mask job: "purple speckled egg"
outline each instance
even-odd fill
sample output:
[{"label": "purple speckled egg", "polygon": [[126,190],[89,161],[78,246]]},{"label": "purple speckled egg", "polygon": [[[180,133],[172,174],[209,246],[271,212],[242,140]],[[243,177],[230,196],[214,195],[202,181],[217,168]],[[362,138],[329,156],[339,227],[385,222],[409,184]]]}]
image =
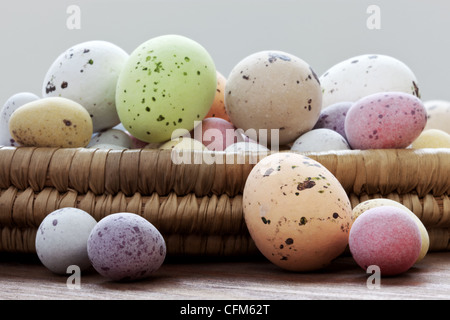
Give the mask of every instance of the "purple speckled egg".
[{"label": "purple speckled egg", "polygon": [[321,128],[334,130],[335,131],[345,138],[346,138],[345,129],[345,121],[346,115],[351,106],[352,106],[353,102],[348,102],[344,101],[333,104],[326,108],[322,108],[318,121],[313,129],[321,129]]},{"label": "purple speckled egg", "polygon": [[166,244],[160,232],[149,221],[138,215],[133,213],[116,213],[107,216],[100,220],[90,234],[88,241],[88,256],[95,270],[103,276],[114,281],[130,281],[144,279],[160,268],[164,261],[166,254]]},{"label": "purple speckled egg", "polygon": [[427,115],[426,110],[421,100],[415,96],[407,93],[399,92],[384,92],[369,95],[355,102],[348,111],[345,121],[345,130],[347,139],[352,149],[400,149],[405,148],[411,144],[420,134],[423,130],[427,121]]}]

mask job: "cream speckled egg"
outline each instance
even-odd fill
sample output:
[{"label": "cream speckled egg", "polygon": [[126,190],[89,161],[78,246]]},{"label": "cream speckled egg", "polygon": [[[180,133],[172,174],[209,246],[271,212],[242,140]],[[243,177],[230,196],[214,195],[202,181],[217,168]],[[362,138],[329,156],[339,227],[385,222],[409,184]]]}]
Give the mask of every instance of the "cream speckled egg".
[{"label": "cream speckled egg", "polygon": [[88,213],[78,208],[67,207],[65,208],[57,209],[46,216],[41,223],[37,231],[36,236],[35,243],[37,255],[41,262],[51,271],[58,274],[66,274],[68,266],[77,265],[82,271],[91,266],[87,250],[87,242],[91,231],[97,223],[95,219]]},{"label": "cream speckled egg", "polygon": [[181,150],[206,150],[206,146],[205,146],[200,142],[197,140],[191,138],[185,137],[181,137],[179,138],[173,139],[159,146],[159,149],[172,150],[170,149]]},{"label": "cream speckled egg", "polygon": [[319,129],[314,129],[305,133],[298,138],[294,143],[291,148],[292,151],[305,152],[316,152],[338,150],[349,150],[351,149],[346,139],[340,134],[332,129],[321,128]]},{"label": "cream speckled egg", "polygon": [[440,100],[431,100],[423,102],[427,112],[427,123],[424,130],[433,129],[438,129],[450,134],[450,101]]},{"label": "cream speckled egg", "polygon": [[240,141],[242,142],[237,142],[232,144],[224,150],[227,153],[250,152],[269,152],[270,150],[266,147],[262,145],[255,142],[245,141]]},{"label": "cream speckled egg", "polygon": [[308,271],[320,269],[326,266],[344,251],[348,243],[348,236],[352,221],[351,216],[352,211],[348,196],[338,180],[320,163],[308,157],[296,153],[284,152],[269,155],[256,164],[249,175],[244,188],[243,197],[243,206],[245,221],[251,236],[257,247],[263,255],[275,264],[287,270],[300,271]]},{"label": "cream speckled egg", "polygon": [[419,229],[421,236],[422,241],[422,245],[420,253],[418,258],[416,262],[422,260],[426,255],[428,251],[430,242],[428,232],[427,230],[421,221],[412,211],[402,204],[394,200],[383,198],[378,198],[376,199],[372,199],[362,202],[356,206],[352,210],[352,220],[354,221],[362,214],[369,209],[381,206],[393,206],[402,209],[408,213],[413,219],[416,223]]},{"label": "cream speckled egg", "polygon": [[22,146],[51,147],[65,147],[70,148],[83,147],[87,146],[92,137],[93,131],[92,120],[85,108],[79,104],[66,98],[50,97],[31,102],[24,105],[17,109],[12,115],[9,121],[9,129],[12,137]]},{"label": "cream speckled egg", "polygon": [[57,57],[48,70],[43,83],[43,97],[62,97],[70,99],[82,105],[88,112],[92,118],[94,132],[113,127],[120,122],[116,109],[115,100],[116,85],[119,75],[129,56],[125,51],[116,45],[106,41],[95,41],[85,42],[75,45],[68,49]]},{"label": "cream speckled egg", "polygon": [[323,109],[338,102],[347,101],[354,102],[368,95],[380,92],[394,91],[408,93],[420,98],[417,78],[409,67],[404,63],[393,57],[377,54],[366,54],[353,57],[338,63],[327,70],[320,78],[323,95]]},{"label": "cream speckled egg", "polygon": [[427,129],[422,132],[419,136],[412,144],[412,149],[431,148],[450,148],[450,134],[442,130],[436,129]]},{"label": "cream speckled egg", "polygon": [[[320,114],[322,103],[322,95],[319,80],[310,65],[301,59],[291,54],[280,51],[261,51],[248,56],[239,62],[232,70],[227,80],[225,90],[225,105],[228,116],[236,128],[245,130],[256,130],[258,142],[264,145],[272,145],[276,143],[282,146],[292,142],[303,133],[313,128]],[[264,136],[259,131],[263,130]]]},{"label": "cream speckled egg", "polygon": [[8,99],[2,108],[0,114],[0,145],[11,146],[17,146],[19,145],[12,137],[9,131],[9,120],[13,112],[20,107],[25,104],[40,99],[37,95],[27,92],[22,92],[15,94]]}]

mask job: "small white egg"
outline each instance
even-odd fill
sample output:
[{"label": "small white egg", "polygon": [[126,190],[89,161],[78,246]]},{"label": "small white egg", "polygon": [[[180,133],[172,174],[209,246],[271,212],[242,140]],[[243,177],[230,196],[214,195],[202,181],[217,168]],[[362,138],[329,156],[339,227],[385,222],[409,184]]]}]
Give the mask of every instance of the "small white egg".
[{"label": "small white egg", "polygon": [[291,148],[292,151],[305,152],[317,152],[339,150],[349,150],[351,149],[346,139],[341,135],[335,131],[330,129],[321,128],[319,129],[315,129],[308,132],[299,137],[294,143]]},{"label": "small white egg", "polygon": [[46,216],[41,223],[37,231],[35,242],[37,255],[43,265],[51,271],[57,274],[66,274],[69,266],[74,265],[78,266],[82,272],[91,266],[87,250],[87,242],[91,231],[97,223],[95,219],[89,214],[81,209],[70,207],[65,208],[57,209]]},{"label": "small white egg", "polygon": [[269,150],[268,148],[258,143],[245,141],[246,142],[238,142],[231,145],[226,148],[225,151],[227,153],[249,152],[268,152]]},{"label": "small white egg", "polygon": [[129,134],[124,131],[117,129],[108,129],[94,134],[88,146],[89,147],[100,145],[113,145],[121,147],[130,149],[132,146],[132,140]]}]

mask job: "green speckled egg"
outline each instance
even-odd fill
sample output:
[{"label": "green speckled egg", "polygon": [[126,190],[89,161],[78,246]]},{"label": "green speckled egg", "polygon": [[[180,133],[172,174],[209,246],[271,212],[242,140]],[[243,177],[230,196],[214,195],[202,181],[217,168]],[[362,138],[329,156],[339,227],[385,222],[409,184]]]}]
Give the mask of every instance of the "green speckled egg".
[{"label": "green speckled egg", "polygon": [[195,121],[201,121],[207,114],[214,100],[216,89],[216,68],[213,60],[205,48],[193,40],[180,35],[164,35],[148,40],[133,51],[118,79],[116,94],[116,105],[119,117],[125,129],[138,139],[149,143],[164,142],[170,140],[174,130],[181,129],[193,130]]}]

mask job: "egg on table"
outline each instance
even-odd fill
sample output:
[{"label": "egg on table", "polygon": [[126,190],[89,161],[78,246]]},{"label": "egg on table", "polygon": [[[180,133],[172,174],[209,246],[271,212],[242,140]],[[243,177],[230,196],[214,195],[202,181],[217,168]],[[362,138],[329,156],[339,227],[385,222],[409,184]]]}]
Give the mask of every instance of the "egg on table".
[{"label": "egg on table", "polygon": [[214,100],[217,86],[217,75],[214,62],[212,58],[205,48],[195,41],[180,35],[163,35],[149,40],[143,43],[132,52],[118,79],[116,99],[117,109],[121,121],[126,130],[138,139],[150,143],[160,143],[170,140],[174,131],[181,129],[189,131],[195,127],[196,123],[202,121],[209,111]]},{"label": "egg on table", "polygon": [[410,217],[414,220],[418,227],[421,235],[421,248],[419,256],[416,262],[422,260],[426,255],[429,249],[430,241],[428,232],[421,220],[409,209],[404,205],[394,200],[383,198],[377,198],[364,201],[355,206],[352,210],[352,220],[354,221],[362,214],[366,211],[373,208],[383,206],[391,206],[399,208],[407,212]]},{"label": "egg on table", "polygon": [[93,129],[92,120],[85,108],[79,104],[69,99],[57,97],[49,97],[30,102],[17,109],[12,115],[9,121],[9,128],[11,135],[17,143],[23,146],[76,148],[77,147],[86,147],[90,141],[93,133]]},{"label": "egg on table", "polygon": [[328,69],[320,78],[323,95],[323,109],[337,102],[347,101],[354,102],[368,95],[380,92],[395,91],[408,93],[420,98],[418,83],[416,76],[410,68],[403,62],[393,57],[379,54],[364,54],[347,59],[336,64]]},{"label": "egg on table", "polygon": [[258,162],[248,176],[243,193],[243,209],[246,225],[252,238],[260,252],[273,263],[284,269],[295,271],[310,271],[320,269],[328,265],[347,248],[348,236],[352,221],[351,216],[352,210],[347,194],[337,179],[320,163],[310,158],[300,154],[288,152],[270,154]]},{"label": "egg on table", "polygon": [[99,41],[96,40],[80,43],[71,47],[58,56],[54,61],[48,70],[44,79],[42,93],[43,97],[63,97],[75,101],[84,107],[88,112],[93,122],[93,131],[96,132],[113,127],[120,122],[116,109],[115,100],[115,94],[117,79],[129,56],[123,49],[112,43],[105,41]]},{"label": "egg on table", "polygon": [[13,112],[20,107],[26,103],[35,101],[41,99],[36,95],[29,92],[20,92],[10,97],[5,103],[1,110],[0,115],[0,145],[9,146],[18,146],[19,144],[12,137],[9,131],[9,120]]},{"label": "egg on table", "polygon": [[244,131],[255,130],[257,134],[257,142],[266,145],[285,145],[292,142],[303,133],[313,128],[319,116],[322,105],[322,95],[319,80],[310,65],[298,57],[282,51],[260,51],[246,57],[234,66],[227,79],[225,93],[225,105],[228,116],[236,128]]}]

